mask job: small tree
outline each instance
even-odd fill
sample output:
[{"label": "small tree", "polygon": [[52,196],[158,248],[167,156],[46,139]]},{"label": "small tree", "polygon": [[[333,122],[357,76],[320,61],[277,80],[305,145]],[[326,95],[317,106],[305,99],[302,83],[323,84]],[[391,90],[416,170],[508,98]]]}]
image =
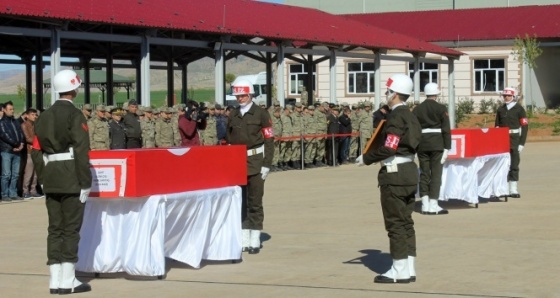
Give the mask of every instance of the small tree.
[{"label": "small tree", "polygon": [[230,73],[226,73],[225,78],[225,82],[230,85],[231,85],[231,84],[236,78],[236,76],[234,74]]},{"label": "small tree", "polygon": [[25,100],[26,92],[26,88],[22,85],[18,84],[17,87],[17,94],[18,98],[22,100],[22,101]]},{"label": "small tree", "polygon": [[[532,37],[526,33],[524,39],[518,35],[515,39],[514,49],[512,54],[515,55],[515,59],[522,63],[527,65],[530,70],[537,68],[536,59],[542,54],[542,50],[539,46],[539,42],[537,40],[537,36],[535,35]],[[529,75],[527,85],[528,83],[529,94],[532,95],[532,80]],[[531,104],[534,108],[535,102],[531,95]]]}]

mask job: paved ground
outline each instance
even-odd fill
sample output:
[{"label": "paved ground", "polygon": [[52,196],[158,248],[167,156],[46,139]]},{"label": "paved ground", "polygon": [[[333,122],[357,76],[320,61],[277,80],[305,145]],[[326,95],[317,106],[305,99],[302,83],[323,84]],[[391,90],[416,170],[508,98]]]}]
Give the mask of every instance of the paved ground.
[{"label": "paved ground", "polygon": [[[266,185],[265,206],[266,214],[265,225],[266,239],[261,255],[244,255],[244,261],[238,264],[222,263],[207,263],[197,270],[169,260],[166,279],[138,278],[122,275],[104,275],[96,279],[86,274],[83,279],[90,280],[94,292],[79,295],[82,297],[379,297],[560,297],[560,284],[557,280],[560,266],[560,215],[560,158],[558,142],[542,143],[529,143],[522,155],[520,191],[523,198],[504,202],[488,202],[477,209],[458,200],[442,204],[450,209],[451,214],[446,216],[425,216],[414,213],[418,237],[417,282],[405,285],[379,285],[372,282],[374,276],[387,270],[391,262],[388,252],[388,240],[383,226],[376,180],[377,166],[357,168],[353,165],[270,174]],[[17,203],[0,203],[1,236],[0,241],[0,297],[35,297],[48,296],[48,268],[45,264],[46,212],[43,199]]]}]

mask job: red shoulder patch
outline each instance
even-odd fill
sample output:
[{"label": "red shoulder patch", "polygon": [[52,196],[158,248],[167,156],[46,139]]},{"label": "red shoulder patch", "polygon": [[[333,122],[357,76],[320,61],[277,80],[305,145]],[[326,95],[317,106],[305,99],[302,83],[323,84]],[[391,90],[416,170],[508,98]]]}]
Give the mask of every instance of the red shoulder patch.
[{"label": "red shoulder patch", "polygon": [[84,131],[88,132],[89,130],[89,129],[86,123],[82,123],[82,127]]}]

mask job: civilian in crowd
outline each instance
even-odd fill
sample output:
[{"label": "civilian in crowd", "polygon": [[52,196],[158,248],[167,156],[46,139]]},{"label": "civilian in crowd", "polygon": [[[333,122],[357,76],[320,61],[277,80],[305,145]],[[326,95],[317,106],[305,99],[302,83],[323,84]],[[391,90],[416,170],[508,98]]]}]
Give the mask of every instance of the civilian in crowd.
[{"label": "civilian in crowd", "polygon": [[38,114],[36,109],[30,108],[25,111],[26,119],[27,119],[21,126],[25,138],[26,144],[26,149],[27,156],[25,164],[22,188],[23,199],[41,198],[44,197],[36,192],[37,184],[37,177],[31,156],[32,146],[35,135],[34,128],[35,130],[35,122],[37,118]]},{"label": "civilian in crowd", "polygon": [[[344,107],[342,115],[340,115],[338,119],[339,123],[339,134],[352,134],[352,126],[350,117],[351,113],[349,107]],[[341,164],[348,164],[349,149],[350,141],[350,135],[346,136],[341,136],[340,139],[339,160]]]},{"label": "civilian in crowd", "polygon": [[178,121],[180,137],[181,137],[181,142],[180,146],[184,147],[197,146],[201,145],[199,136],[197,128],[197,120],[196,122],[198,103],[190,99],[185,109],[185,113],[180,117]]},{"label": "civilian in crowd", "polygon": [[128,101],[128,111],[123,117],[123,121],[124,127],[126,131],[127,143],[126,148],[142,148],[142,132],[139,117],[136,113],[138,106],[136,100],[132,99]]},{"label": "civilian in crowd", "polygon": [[25,144],[25,140],[23,132],[21,128],[21,124],[13,117],[14,113],[13,103],[10,101],[4,104],[4,116],[0,121],[0,153],[2,162],[1,187],[1,193],[2,201],[22,200],[23,198],[17,196],[17,182],[20,170],[21,154]]},{"label": "civilian in crowd", "polygon": [[224,112],[224,110],[222,106],[218,104],[215,105],[217,133],[218,144],[225,144],[227,123],[228,119]]},{"label": "civilian in crowd", "polygon": [[326,147],[327,155],[326,157],[328,166],[334,166],[336,162],[339,144],[339,138],[335,136],[333,139],[333,135],[339,134],[339,121],[338,123],[339,108],[335,107],[331,108],[329,106],[329,111],[327,115],[327,132],[328,136],[326,140]]}]

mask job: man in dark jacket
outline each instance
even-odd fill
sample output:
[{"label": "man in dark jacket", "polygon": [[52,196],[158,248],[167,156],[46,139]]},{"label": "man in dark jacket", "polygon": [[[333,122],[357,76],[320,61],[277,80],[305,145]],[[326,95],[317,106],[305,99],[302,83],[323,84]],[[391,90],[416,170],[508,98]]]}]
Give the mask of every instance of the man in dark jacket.
[{"label": "man in dark jacket", "polygon": [[126,131],[122,120],[122,116],[125,112],[120,108],[115,108],[110,111],[112,119],[109,123],[110,148],[111,149],[127,149],[127,144]]},{"label": "man in dark jacket", "polygon": [[2,201],[22,200],[22,198],[17,195],[17,183],[19,175],[21,158],[25,143],[25,140],[23,132],[21,128],[21,123],[13,117],[14,113],[13,103],[9,101],[3,105],[4,117],[0,119],[0,151],[2,164],[1,181],[1,193]]},{"label": "man in dark jacket", "polygon": [[[350,116],[351,112],[348,107],[344,107],[342,115],[340,115],[338,119],[339,123],[339,134],[352,134],[352,125]],[[348,163],[349,148],[350,142],[350,136],[341,136],[339,144],[340,145],[339,152],[339,159],[341,164],[345,164]]]},{"label": "man in dark jacket", "polygon": [[43,189],[46,194],[46,205],[48,213],[47,262],[50,269],[50,294],[67,294],[91,291],[90,285],[82,283],[75,278],[75,264],[78,260],[78,246],[80,238],[80,229],[82,224],[85,204],[91,190],[92,178],[90,169],[89,152],[90,147],[88,129],[86,120],[81,111],[74,106],[73,101],[76,97],[82,81],[73,70],[62,70],[56,74],[52,80],[53,88],[61,96],[51,107],[41,114],[35,127],[35,131],[38,142],[37,147],[43,155],[43,160],[33,157],[37,171],[38,179],[43,185]]},{"label": "man in dark jacket", "polygon": [[387,82],[387,103],[392,110],[380,135],[366,152],[355,160],[357,165],[369,165],[380,161],[382,166],[378,174],[378,182],[380,190],[380,196],[385,226],[390,240],[390,252],[393,259],[393,263],[389,271],[375,277],[374,282],[379,283],[408,283],[416,280],[415,264],[416,252],[416,241],[414,223],[412,219],[418,180],[418,166],[413,162],[421,137],[421,126],[417,119],[409,110],[406,101],[412,92],[413,83],[409,76],[402,74],[394,74]]},{"label": "man in dark jacket", "polygon": [[387,105],[383,105],[383,106],[373,113],[373,127],[376,128],[378,128],[377,127],[381,121],[381,120],[386,119],[390,110],[388,106]]},{"label": "man in dark jacket", "polygon": [[142,148],[142,133],[139,116],[136,114],[138,107],[138,103],[134,99],[128,100],[128,112],[123,118],[123,123],[126,130],[127,144],[126,148],[130,149],[131,148]]},{"label": "man in dark jacket", "polygon": [[327,115],[327,132],[328,136],[326,139],[326,146],[327,155],[326,157],[328,166],[335,166],[338,153],[339,143],[339,137],[335,136],[333,139],[333,135],[337,135],[339,132],[339,121],[338,123],[339,108],[334,106],[329,108]]}]

